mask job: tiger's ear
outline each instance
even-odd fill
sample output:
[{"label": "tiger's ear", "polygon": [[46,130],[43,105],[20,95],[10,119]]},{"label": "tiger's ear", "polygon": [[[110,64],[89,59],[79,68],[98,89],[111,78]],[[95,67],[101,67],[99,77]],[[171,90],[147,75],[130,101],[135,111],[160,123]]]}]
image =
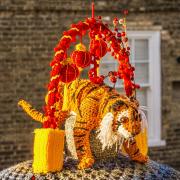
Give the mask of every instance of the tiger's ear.
[{"label": "tiger's ear", "polygon": [[122,100],[119,100],[115,102],[111,107],[111,108],[113,111],[117,111],[121,109],[125,104]]},{"label": "tiger's ear", "polygon": [[148,152],[148,141],[147,136],[148,138],[147,132],[148,134],[147,127],[145,127],[139,134],[135,136],[136,143],[139,149],[141,154],[144,154],[142,155],[146,156]]}]

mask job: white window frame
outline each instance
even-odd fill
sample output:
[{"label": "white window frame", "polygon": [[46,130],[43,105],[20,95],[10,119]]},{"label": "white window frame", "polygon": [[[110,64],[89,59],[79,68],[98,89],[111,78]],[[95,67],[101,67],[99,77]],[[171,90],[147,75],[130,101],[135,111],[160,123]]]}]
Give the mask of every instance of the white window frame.
[{"label": "white window frame", "polygon": [[148,143],[150,147],[157,146],[161,146],[165,145],[165,141],[161,139],[161,130],[162,126],[161,117],[161,69],[160,52],[161,48],[160,47],[160,31],[127,31],[129,39],[148,39],[149,45],[149,82],[148,84],[144,84],[143,87],[147,87],[148,88],[147,93],[147,98],[148,114],[149,134],[149,139]]}]

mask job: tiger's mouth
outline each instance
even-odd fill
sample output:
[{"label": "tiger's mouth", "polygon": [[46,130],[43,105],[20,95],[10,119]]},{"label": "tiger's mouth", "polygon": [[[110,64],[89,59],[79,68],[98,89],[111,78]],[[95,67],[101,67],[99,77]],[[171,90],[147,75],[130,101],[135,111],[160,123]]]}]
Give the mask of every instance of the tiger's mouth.
[{"label": "tiger's mouth", "polygon": [[132,138],[133,137],[131,133],[122,126],[124,125],[120,125],[118,128],[118,130],[117,130],[119,135],[124,137],[126,139]]}]

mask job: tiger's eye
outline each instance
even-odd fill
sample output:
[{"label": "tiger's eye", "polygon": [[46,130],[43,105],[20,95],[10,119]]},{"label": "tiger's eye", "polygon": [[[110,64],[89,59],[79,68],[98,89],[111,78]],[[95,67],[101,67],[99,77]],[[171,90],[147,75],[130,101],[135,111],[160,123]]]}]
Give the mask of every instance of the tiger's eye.
[{"label": "tiger's eye", "polygon": [[126,117],[122,117],[120,120],[120,122],[126,123],[126,121],[127,123],[129,119]]}]

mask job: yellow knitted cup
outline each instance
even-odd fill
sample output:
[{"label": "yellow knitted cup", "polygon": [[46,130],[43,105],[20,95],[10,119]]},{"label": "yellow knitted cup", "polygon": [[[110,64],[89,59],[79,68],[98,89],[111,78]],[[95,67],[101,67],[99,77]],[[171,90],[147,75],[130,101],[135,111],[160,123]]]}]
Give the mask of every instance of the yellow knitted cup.
[{"label": "yellow knitted cup", "polygon": [[47,128],[41,129],[35,129],[34,134],[35,132],[34,145],[34,152],[33,171],[35,173],[43,173],[60,171],[61,170],[63,165],[63,161],[64,139],[64,131],[62,130]]}]

